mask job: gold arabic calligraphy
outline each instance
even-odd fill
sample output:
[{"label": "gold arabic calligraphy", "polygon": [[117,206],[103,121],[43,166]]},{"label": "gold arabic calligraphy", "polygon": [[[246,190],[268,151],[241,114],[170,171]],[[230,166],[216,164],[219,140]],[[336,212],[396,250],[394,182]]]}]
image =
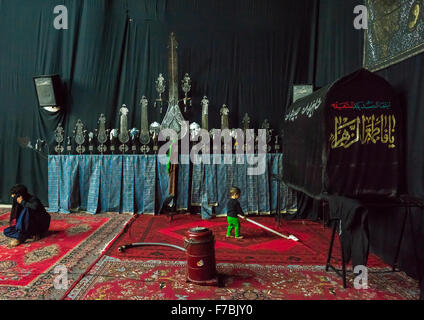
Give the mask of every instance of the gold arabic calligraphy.
[{"label": "gold arabic calligraphy", "polygon": [[335,123],[334,132],[330,136],[331,149],[343,148],[342,147],[346,149],[359,142],[364,145],[369,143],[376,144],[379,142],[385,144],[390,148],[395,148],[395,135],[396,119],[394,115],[366,116],[358,117],[352,119],[339,116],[335,118]]}]

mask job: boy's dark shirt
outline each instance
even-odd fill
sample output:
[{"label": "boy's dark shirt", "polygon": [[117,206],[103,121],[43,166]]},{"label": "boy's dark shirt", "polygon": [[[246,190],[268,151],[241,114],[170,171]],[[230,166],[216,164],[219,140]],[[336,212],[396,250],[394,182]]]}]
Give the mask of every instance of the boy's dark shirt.
[{"label": "boy's dark shirt", "polygon": [[236,218],[238,214],[245,216],[239,202],[237,199],[234,199],[230,198],[227,203],[227,216]]}]

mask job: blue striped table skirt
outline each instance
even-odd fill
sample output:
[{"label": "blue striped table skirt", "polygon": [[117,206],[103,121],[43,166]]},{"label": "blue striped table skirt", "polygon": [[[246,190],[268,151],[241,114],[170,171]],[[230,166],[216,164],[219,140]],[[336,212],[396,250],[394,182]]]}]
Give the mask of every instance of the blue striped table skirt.
[{"label": "blue striped table skirt", "polygon": [[[93,214],[104,212],[121,212],[154,214],[159,212],[168,195],[169,176],[167,170],[167,156],[157,155],[50,155],[48,161],[49,212],[69,213],[73,210],[86,211]],[[274,174],[282,173],[282,154],[267,154],[257,164],[257,155],[244,155],[203,155],[201,161],[191,162],[188,155],[179,155],[176,205],[178,210],[190,210],[191,206],[196,206],[213,209],[216,214],[225,214],[229,187],[236,186],[241,189],[240,203],[246,214],[265,214],[276,213],[278,182],[271,178]],[[297,209],[297,194],[283,184],[280,184],[280,211],[294,213]],[[254,168],[261,168],[255,172]]]}]

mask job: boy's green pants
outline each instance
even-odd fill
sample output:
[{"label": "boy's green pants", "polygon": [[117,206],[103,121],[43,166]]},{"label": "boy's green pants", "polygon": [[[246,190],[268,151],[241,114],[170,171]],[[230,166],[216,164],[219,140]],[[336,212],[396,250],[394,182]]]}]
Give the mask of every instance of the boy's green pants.
[{"label": "boy's green pants", "polygon": [[232,229],[234,228],[235,230],[235,237],[238,237],[240,234],[240,223],[238,218],[236,217],[227,217],[228,227],[227,232],[227,236],[231,236]]}]

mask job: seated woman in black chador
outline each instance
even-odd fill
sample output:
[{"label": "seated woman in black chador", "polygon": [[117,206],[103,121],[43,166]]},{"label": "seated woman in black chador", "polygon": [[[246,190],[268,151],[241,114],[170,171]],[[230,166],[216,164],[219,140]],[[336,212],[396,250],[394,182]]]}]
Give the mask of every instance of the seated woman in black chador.
[{"label": "seated woman in black chador", "polygon": [[[26,187],[18,184],[11,188],[10,193],[13,200],[13,204],[9,222],[10,227],[7,228],[3,231],[5,236],[14,239],[9,243],[9,247],[15,247],[29,239],[38,240],[47,233],[50,223],[50,216],[46,211],[44,207],[38,198],[29,194]],[[13,226],[13,220],[16,220],[16,224]]]}]

